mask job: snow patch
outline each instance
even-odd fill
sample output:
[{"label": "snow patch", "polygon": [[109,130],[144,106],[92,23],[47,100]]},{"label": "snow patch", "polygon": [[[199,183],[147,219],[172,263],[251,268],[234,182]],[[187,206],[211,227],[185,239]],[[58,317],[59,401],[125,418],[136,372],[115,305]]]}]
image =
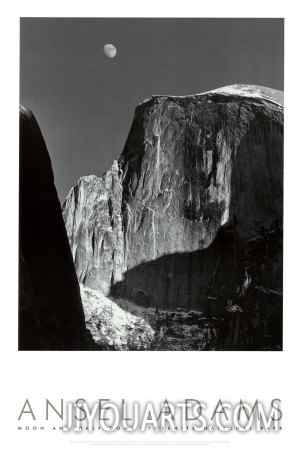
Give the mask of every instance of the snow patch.
[{"label": "snow patch", "polygon": [[[244,84],[235,84],[196,94],[178,95],[179,96],[164,94],[160,95],[153,95],[149,98],[142,101],[139,105],[146,103],[153,99],[159,98],[164,99],[173,99],[196,98],[205,95],[214,94],[218,94],[228,96],[236,96],[261,99],[268,101],[277,105],[283,107],[284,101],[284,95],[283,91],[261,86]],[[212,102],[209,99],[208,102]]]},{"label": "snow patch", "polygon": [[260,86],[252,85],[235,84],[231,85],[212,90],[199,95],[210,94],[214,94],[214,93],[226,95],[238,95],[244,97],[250,97],[254,98],[263,99],[276,104],[279,106],[283,106],[283,92],[270,88]]},{"label": "snow patch", "polygon": [[155,332],[149,324],[143,318],[130,313],[120,307],[113,301],[100,292],[81,286],[81,294],[87,327],[91,332],[93,338],[99,346],[105,350],[147,350],[154,338]]}]

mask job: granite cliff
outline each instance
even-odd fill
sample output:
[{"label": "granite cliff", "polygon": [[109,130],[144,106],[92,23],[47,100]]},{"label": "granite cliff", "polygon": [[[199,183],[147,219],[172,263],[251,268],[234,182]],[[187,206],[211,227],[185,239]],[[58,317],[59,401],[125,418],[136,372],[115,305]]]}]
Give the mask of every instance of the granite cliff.
[{"label": "granite cliff", "polygon": [[[69,194],[63,206],[63,215],[79,282],[88,288],[102,291],[106,295],[128,298],[143,306],[157,306],[171,309],[193,307],[221,314],[228,306],[231,319],[224,321],[224,328],[233,326],[231,305],[246,301],[248,292],[257,288],[258,308],[261,309],[259,291],[263,289],[268,302],[278,318],[282,313],[282,241],[283,185],[283,93],[271,89],[254,86],[234,85],[201,94],[182,97],[164,96],[153,96],[138,106],[124,149],[119,159],[101,179],[94,176],[82,177]],[[271,292],[276,292],[276,302]]]},{"label": "granite cliff", "polygon": [[20,107],[20,140],[19,243],[19,350],[91,350],[96,348],[89,331],[86,328],[79,287],[61,211],[60,203],[56,192],[50,158],[41,132],[37,122],[31,111],[24,107]]}]

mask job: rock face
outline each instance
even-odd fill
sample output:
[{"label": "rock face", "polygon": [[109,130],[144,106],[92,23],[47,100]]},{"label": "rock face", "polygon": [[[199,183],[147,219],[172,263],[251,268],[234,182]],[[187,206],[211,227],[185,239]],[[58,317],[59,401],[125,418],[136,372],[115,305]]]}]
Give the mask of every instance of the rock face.
[{"label": "rock face", "polygon": [[[71,189],[63,207],[63,214],[79,280],[84,286],[120,297],[124,296],[141,304],[163,306],[168,308],[185,307],[203,307],[217,312],[225,307],[225,303],[245,297],[246,291],[253,285],[280,292],[282,288],[282,248],[281,241],[283,198],[283,97],[281,92],[255,86],[235,85],[202,94],[183,97],[155,96],[139,105],[123,151],[119,159],[102,178],[91,176],[81,178],[77,186]],[[278,241],[271,245],[270,233],[278,233]]]},{"label": "rock face", "polygon": [[122,279],[124,250],[121,207],[122,201],[122,187],[118,165],[115,160],[111,169],[101,179],[94,176],[82,177],[75,188],[70,193],[63,207],[63,214],[76,268],[79,282],[92,289],[99,289],[104,292],[108,292],[114,283]]},{"label": "rock face", "polygon": [[74,266],[54,181],[50,158],[42,134],[36,121],[30,110],[20,107],[20,207],[19,236],[20,254],[19,277],[19,350],[87,350],[95,348],[91,335],[86,329],[79,287]]}]

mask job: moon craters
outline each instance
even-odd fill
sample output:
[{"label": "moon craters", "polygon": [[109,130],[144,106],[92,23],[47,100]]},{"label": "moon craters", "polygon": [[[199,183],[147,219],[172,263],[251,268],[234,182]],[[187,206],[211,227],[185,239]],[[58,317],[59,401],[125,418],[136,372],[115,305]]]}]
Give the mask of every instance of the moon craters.
[{"label": "moon craters", "polygon": [[117,52],[116,47],[112,44],[106,44],[104,47],[104,52],[106,56],[110,58],[114,58],[115,57]]}]

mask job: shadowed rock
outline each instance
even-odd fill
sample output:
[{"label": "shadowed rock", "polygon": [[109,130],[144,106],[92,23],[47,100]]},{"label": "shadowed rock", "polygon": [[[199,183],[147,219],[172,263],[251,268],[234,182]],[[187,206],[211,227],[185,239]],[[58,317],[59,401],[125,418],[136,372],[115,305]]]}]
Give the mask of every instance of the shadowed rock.
[{"label": "shadowed rock", "polygon": [[94,344],[89,333],[86,329],[78,282],[74,266],[54,181],[50,158],[40,129],[31,111],[20,106],[20,204],[19,235],[20,260],[19,271],[19,350],[76,350],[95,349]]}]

